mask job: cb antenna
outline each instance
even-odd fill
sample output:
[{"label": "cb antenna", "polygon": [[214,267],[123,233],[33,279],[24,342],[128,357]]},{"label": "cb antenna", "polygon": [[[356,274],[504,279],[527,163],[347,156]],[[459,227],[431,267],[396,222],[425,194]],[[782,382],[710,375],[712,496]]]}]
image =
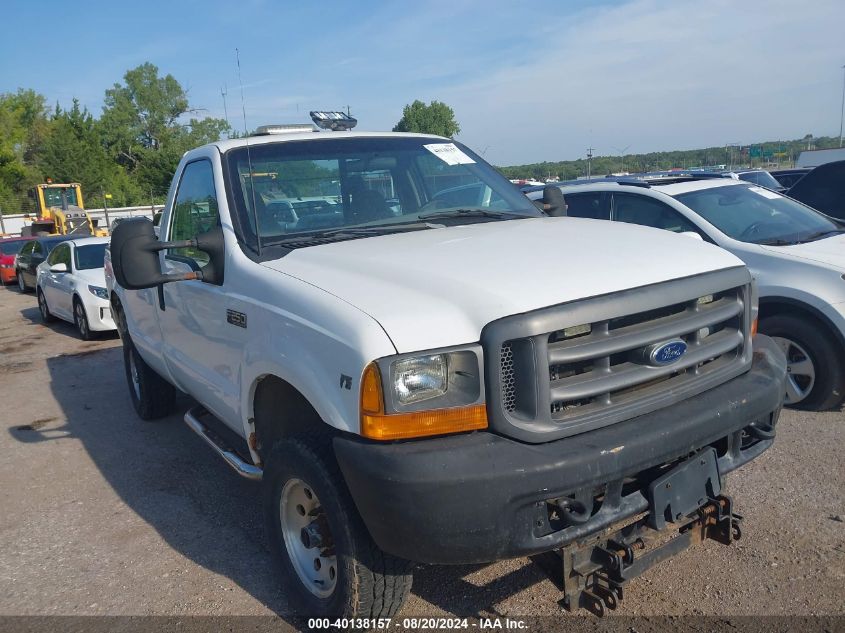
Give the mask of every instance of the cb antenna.
[{"label": "cb antenna", "polygon": [[245,104],[240,62],[238,48],[236,48],[236,57],[241,99],[245,142],[247,153],[248,162],[250,191],[252,203],[253,217],[255,226],[257,249],[257,254],[260,258],[261,252],[261,239],[259,225],[253,171],[249,141],[249,135],[247,129],[245,110]]}]

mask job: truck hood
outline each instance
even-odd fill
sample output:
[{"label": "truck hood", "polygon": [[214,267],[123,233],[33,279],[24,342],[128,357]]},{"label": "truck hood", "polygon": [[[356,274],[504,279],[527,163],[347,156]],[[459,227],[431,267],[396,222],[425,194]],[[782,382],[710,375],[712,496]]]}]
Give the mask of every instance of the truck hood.
[{"label": "truck hood", "polygon": [[553,305],[744,264],[729,252],[701,241],[661,230],[611,222],[570,218],[533,218],[434,229],[374,237],[299,249],[263,265],[315,285],[368,313],[381,324],[400,354],[479,341],[482,328],[493,320]]},{"label": "truck hood", "polygon": [[814,261],[841,270],[845,271],[845,234],[837,235],[807,243],[788,246],[763,246],[765,250],[783,255]]}]

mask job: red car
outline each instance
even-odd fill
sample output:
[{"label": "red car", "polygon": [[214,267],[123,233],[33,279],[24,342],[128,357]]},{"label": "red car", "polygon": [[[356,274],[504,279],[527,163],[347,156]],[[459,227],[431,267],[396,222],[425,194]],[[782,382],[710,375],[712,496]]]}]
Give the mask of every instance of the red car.
[{"label": "red car", "polygon": [[25,243],[31,240],[31,237],[15,237],[0,239],[0,285],[5,285],[16,281],[15,258]]}]

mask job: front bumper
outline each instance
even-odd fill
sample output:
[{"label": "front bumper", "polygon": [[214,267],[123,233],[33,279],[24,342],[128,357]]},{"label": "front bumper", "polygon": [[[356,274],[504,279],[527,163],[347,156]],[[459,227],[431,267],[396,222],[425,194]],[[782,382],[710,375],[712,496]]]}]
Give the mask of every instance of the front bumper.
[{"label": "front bumper", "polygon": [[[579,435],[544,444],[527,444],[486,432],[389,444],[375,443],[344,435],[333,439],[336,457],[360,513],[375,542],[386,552],[413,561],[436,564],[455,564],[487,562],[556,549],[648,509],[646,476],[650,469],[679,459],[709,445],[717,449],[719,473],[723,475],[752,460],[772,445],[773,439],[750,439],[742,432],[753,423],[775,426],[782,405],[786,367],[784,356],[769,338],[758,335],[754,341],[754,359],[750,371],[717,387],[668,408]],[[549,520],[549,502],[586,489],[605,496],[586,522],[561,526]],[[643,483],[631,490],[631,477]]]},{"label": "front bumper", "polygon": [[109,331],[116,330],[116,325],[113,319],[109,301],[98,298],[90,299],[85,307],[91,331]]}]

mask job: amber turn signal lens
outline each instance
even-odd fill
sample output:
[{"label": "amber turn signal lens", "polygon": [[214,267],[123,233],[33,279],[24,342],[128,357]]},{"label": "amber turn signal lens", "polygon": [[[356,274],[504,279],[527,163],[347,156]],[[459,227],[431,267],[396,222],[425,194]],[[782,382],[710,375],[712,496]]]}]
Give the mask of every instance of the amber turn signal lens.
[{"label": "amber turn signal lens", "polygon": [[372,414],[362,411],[361,420],[361,434],[365,437],[376,440],[393,440],[431,436],[485,429],[488,425],[486,408],[483,404],[472,406],[393,414]]},{"label": "amber turn signal lens", "polygon": [[362,377],[361,390],[361,408],[362,414],[383,414],[384,408],[380,373],[378,367],[375,363],[371,363],[365,369]]},{"label": "amber turn signal lens", "polygon": [[755,319],[752,321],[751,328],[751,335],[753,336],[757,334],[758,332],[758,321],[759,320]]}]

